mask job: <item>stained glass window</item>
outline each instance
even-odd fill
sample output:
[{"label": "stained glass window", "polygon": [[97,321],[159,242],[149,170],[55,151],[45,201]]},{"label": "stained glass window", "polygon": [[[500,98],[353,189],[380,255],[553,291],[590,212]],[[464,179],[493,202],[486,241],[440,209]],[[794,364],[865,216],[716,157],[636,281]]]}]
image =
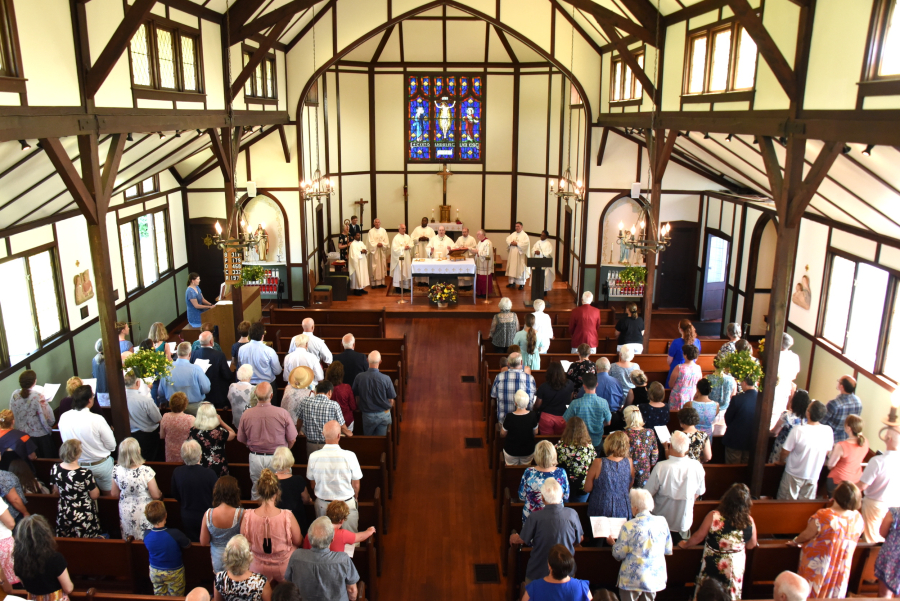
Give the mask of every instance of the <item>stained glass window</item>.
[{"label": "stained glass window", "polygon": [[407,157],[410,162],[470,162],[477,163],[483,161],[484,136],[483,109],[484,105],[485,81],[482,75],[436,74],[432,75],[409,75],[406,82],[408,150]]}]

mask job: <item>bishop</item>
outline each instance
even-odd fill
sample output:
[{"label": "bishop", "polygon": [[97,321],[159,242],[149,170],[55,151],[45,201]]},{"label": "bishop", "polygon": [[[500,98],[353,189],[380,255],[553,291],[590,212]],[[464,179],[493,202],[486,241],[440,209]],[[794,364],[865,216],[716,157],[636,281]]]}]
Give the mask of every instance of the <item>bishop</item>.
[{"label": "bishop", "polygon": [[414,243],[412,237],[407,234],[405,224],[400,224],[398,228],[398,233],[393,239],[391,246],[391,260],[390,271],[395,291],[402,294],[404,288],[408,290],[411,286],[410,273],[410,268]]},{"label": "bishop", "polygon": [[361,239],[361,233],[357,232],[349,248],[348,270],[350,275],[350,285],[354,295],[360,296],[369,292],[363,289],[370,284],[369,277],[369,271],[367,257],[368,251],[366,245]]},{"label": "bishop", "polygon": [[530,252],[530,241],[528,236],[523,230],[523,226],[522,222],[516,222],[515,226],[515,230],[506,240],[508,248],[508,254],[506,274],[509,278],[509,282],[506,288],[514,288],[517,284],[519,290],[523,290],[525,282],[528,277],[528,270],[526,265],[526,261]]},{"label": "bishop", "polygon": [[[532,249],[532,256],[552,259],[553,253],[553,243],[548,238],[548,232],[542,229],[540,240],[538,240]],[[555,277],[555,272],[552,266],[544,268],[544,287],[543,296],[545,296],[552,288]]]},{"label": "bishop", "polygon": [[373,227],[367,232],[366,239],[366,243],[368,251],[370,274],[373,288],[386,288],[385,279],[388,271],[389,255],[389,239],[386,230],[381,227],[380,219],[376,218],[373,222]]},{"label": "bishop", "polygon": [[[462,231],[462,235],[455,241],[455,249],[466,249],[466,258],[474,258],[477,253],[477,242],[475,238],[469,235],[469,229],[463,226]],[[473,278],[469,277],[459,277],[459,283],[460,289],[470,289],[473,285]]]},{"label": "bishop", "polygon": [[449,258],[449,252],[454,246],[454,242],[446,235],[444,226],[439,226],[437,236],[431,239],[427,246],[427,250],[429,258]]}]

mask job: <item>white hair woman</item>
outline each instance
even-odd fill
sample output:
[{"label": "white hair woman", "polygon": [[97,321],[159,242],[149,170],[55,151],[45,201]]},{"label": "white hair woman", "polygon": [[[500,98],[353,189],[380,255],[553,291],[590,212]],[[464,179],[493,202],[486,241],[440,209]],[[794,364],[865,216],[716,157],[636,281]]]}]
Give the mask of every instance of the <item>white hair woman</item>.
[{"label": "white hair woman", "polygon": [[536,299],[533,304],[534,311],[533,315],[535,320],[533,328],[537,335],[539,340],[540,350],[540,355],[549,352],[550,342],[554,337],[551,317],[544,312],[545,306],[545,302],[540,299]]},{"label": "white hair woman", "polygon": [[178,501],[181,515],[182,531],[192,542],[199,542],[204,513],[209,509],[218,477],[212,470],[201,465],[202,453],[201,446],[196,440],[188,439],[181,446],[181,456],[185,465],[177,467],[173,472],[171,492],[173,497]]},{"label": "white hair woman", "polygon": [[503,450],[506,465],[528,465],[532,462],[535,451],[535,436],[538,432],[538,414],[529,410],[530,400],[528,394],[523,390],[518,390],[513,397],[516,407],[515,412],[507,413],[501,426],[500,435],[505,439]]},{"label": "white hair woman", "polygon": [[532,512],[543,509],[544,503],[540,493],[541,487],[546,479],[553,478],[559,483],[563,491],[563,501],[569,501],[569,484],[567,475],[565,470],[558,466],[556,449],[548,440],[542,440],[535,446],[534,457],[535,466],[526,468],[521,480],[518,493],[520,500],[524,501],[523,514],[523,523]]},{"label": "white hair woman", "polygon": [[627,394],[635,386],[631,378],[631,373],[636,370],[640,369],[639,364],[632,362],[634,355],[634,351],[631,345],[624,345],[619,347],[618,354],[619,360],[611,365],[609,371],[609,375],[618,381]]},{"label": "white hair woman", "polygon": [[215,574],[214,585],[214,601],[268,601],[271,597],[271,586],[266,577],[260,574],[254,573],[249,570],[253,557],[249,543],[243,535],[238,534],[227,543],[222,558],[223,570]]},{"label": "white hair woman", "polygon": [[137,540],[143,540],[143,532],[151,527],[144,514],[145,507],[152,500],[161,500],[163,496],[156,482],[154,470],[146,465],[140,451],[140,446],[136,439],[130,437],[123,440],[119,445],[117,465],[113,468],[113,478],[111,496],[119,500],[119,508],[122,538],[132,536]]},{"label": "white hair woman", "polygon": [[624,412],[625,424],[625,432],[629,438],[631,453],[635,474],[633,488],[643,488],[650,474],[658,459],[658,445],[655,431],[644,427],[644,421],[640,409],[633,405],[625,408]]},{"label": "white hair woman", "polygon": [[281,488],[281,497],[275,505],[279,508],[291,511],[303,531],[307,530],[309,521],[306,514],[305,505],[312,502],[306,488],[306,479],[302,474],[295,475],[292,468],[296,461],[291,449],[287,447],[278,447],[273,455],[271,467],[275,474]]},{"label": "white hair woman", "polygon": [[672,555],[673,545],[667,521],[663,516],[653,516],[654,501],[649,492],[642,489],[633,489],[629,492],[633,517],[623,525],[617,537],[607,536],[607,542],[613,546],[612,552],[614,557],[621,562],[618,583],[622,598],[652,597],[657,592],[666,588],[666,568],[665,555]]},{"label": "white hair woman", "polygon": [[239,367],[236,373],[238,382],[231,384],[227,394],[227,398],[231,405],[234,426],[238,428],[240,419],[243,413],[250,405],[250,396],[253,386],[250,382],[253,375],[253,367],[247,363]]},{"label": "white hair woman", "polygon": [[188,439],[196,440],[202,449],[201,466],[210,468],[215,472],[217,477],[229,474],[225,448],[226,443],[236,437],[235,431],[225,424],[216,410],[215,406],[208,402],[202,402],[198,408],[197,415],[193,426],[189,432]]},{"label": "white hair woman", "polygon": [[519,328],[518,316],[511,311],[512,307],[512,302],[508,297],[503,297],[499,302],[498,307],[500,312],[494,315],[489,333],[494,352],[506,354],[510,345],[513,344],[513,339]]}]

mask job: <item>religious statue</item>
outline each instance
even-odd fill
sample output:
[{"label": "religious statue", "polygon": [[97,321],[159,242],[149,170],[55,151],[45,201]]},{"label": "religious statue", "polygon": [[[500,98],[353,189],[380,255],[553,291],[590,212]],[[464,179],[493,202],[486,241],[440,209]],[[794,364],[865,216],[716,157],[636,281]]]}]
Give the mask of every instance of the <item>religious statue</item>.
[{"label": "religious statue", "polygon": [[267,234],[263,224],[259,224],[257,229],[254,233],[257,239],[257,252],[259,257],[258,261],[266,261],[269,247],[268,235]]},{"label": "religious statue", "polygon": [[474,131],[474,125],[480,121],[474,115],[475,111],[473,107],[468,107],[463,118],[463,122],[464,132],[463,137],[465,141],[471,142],[475,142]]},{"label": "religious statue", "polygon": [[453,115],[452,110],[455,106],[456,102],[449,104],[445,102],[435,102],[437,115],[436,116],[439,126],[443,133],[443,139],[448,139],[448,133],[452,127]]},{"label": "religious statue", "polygon": [[624,243],[619,245],[619,263],[626,266],[629,262],[630,250]]}]

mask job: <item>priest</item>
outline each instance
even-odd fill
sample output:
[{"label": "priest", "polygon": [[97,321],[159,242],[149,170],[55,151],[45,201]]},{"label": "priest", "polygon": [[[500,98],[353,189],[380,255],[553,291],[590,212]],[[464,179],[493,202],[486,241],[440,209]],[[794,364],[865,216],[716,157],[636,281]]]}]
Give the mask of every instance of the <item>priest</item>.
[{"label": "priest", "polygon": [[491,241],[487,239],[483,230],[479,230],[476,234],[478,242],[476,249],[475,264],[476,262],[476,283],[475,292],[476,296],[484,296],[488,294],[492,291],[492,278],[494,270],[494,251]]},{"label": "priest", "polygon": [[506,274],[509,278],[509,282],[506,288],[515,288],[517,284],[519,290],[523,290],[526,281],[528,277],[528,270],[526,264],[530,249],[530,241],[528,236],[523,230],[523,226],[522,222],[516,222],[515,226],[515,230],[506,240],[508,248],[508,254]]},{"label": "priest", "polygon": [[366,239],[366,243],[368,251],[370,272],[372,288],[386,288],[385,279],[388,272],[389,256],[389,239],[386,230],[381,227],[380,219],[376,218],[373,222],[373,227],[367,232]]},{"label": "priest", "polygon": [[369,270],[367,258],[368,251],[366,245],[361,239],[361,232],[356,232],[354,240],[349,247],[348,267],[350,276],[350,286],[355,296],[361,296],[369,292],[363,289],[369,285]]},{"label": "priest", "polygon": [[414,244],[412,237],[407,234],[405,224],[400,224],[398,228],[398,233],[394,238],[391,245],[391,260],[390,271],[395,292],[402,294],[403,289],[409,289],[411,286],[410,274],[412,255]]},{"label": "priest", "polygon": [[[427,257],[427,246],[429,241],[436,236],[434,231],[428,224],[428,217],[422,217],[421,226],[414,229],[411,236],[416,245],[415,252],[415,256],[423,259]],[[428,285],[429,277],[417,277],[415,283]]]},{"label": "priest", "polygon": [[[548,258],[552,259],[553,255],[553,243],[549,240],[548,232],[542,229],[540,240],[536,242],[532,250],[532,256],[538,258]],[[555,271],[552,266],[544,268],[544,287],[543,296],[547,296],[547,292],[551,290],[555,279]]]},{"label": "priest", "polygon": [[[477,253],[477,242],[475,238],[469,235],[469,229],[463,226],[462,231],[462,235],[456,240],[455,249],[465,249],[466,251],[465,258],[474,258]],[[459,285],[460,289],[465,290],[471,289],[473,285],[473,277],[459,277]]]},{"label": "priest", "polygon": [[454,248],[454,241],[449,237],[446,234],[444,226],[439,226],[437,236],[436,236],[430,240],[427,246],[428,258],[448,258],[450,250]]}]

